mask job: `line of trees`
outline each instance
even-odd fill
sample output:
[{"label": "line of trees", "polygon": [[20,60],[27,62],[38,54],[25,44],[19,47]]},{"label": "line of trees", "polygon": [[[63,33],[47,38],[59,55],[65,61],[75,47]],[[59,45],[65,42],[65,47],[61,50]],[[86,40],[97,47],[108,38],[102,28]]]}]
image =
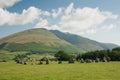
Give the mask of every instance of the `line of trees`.
[{"label": "line of trees", "polygon": [[101,50],[97,51],[99,50],[95,51],[89,52],[83,54],[79,54],[76,58],[77,59],[81,59],[81,58],[85,59],[89,59],[96,60],[94,59],[99,58],[101,60],[105,58],[108,59],[106,58],[110,58],[111,61],[120,61],[120,48],[118,47],[119,48],[115,48],[111,50]]},{"label": "line of trees", "polygon": [[66,52],[62,51],[62,50],[57,52],[55,55],[55,57],[59,60],[63,61],[67,61],[72,59],[76,60],[74,59],[78,60],[82,60],[80,59],[87,60],[87,59],[94,60],[99,59],[100,61],[104,61],[105,59],[109,61],[111,60],[112,61],[120,61],[120,47],[116,47],[118,48],[115,48],[111,50],[100,50],[88,52],[81,54],[76,55],[78,56],[67,54]]}]

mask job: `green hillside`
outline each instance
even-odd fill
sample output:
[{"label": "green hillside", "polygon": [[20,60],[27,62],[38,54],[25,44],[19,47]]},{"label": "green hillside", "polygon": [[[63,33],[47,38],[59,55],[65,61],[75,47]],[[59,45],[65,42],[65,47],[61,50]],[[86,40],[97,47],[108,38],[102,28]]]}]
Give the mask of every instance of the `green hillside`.
[{"label": "green hillside", "polygon": [[56,30],[49,30],[51,31],[41,28],[37,29],[33,29],[27,30],[20,32],[17,33],[6,37],[1,39],[0,40],[0,49],[3,49],[11,51],[39,51],[41,53],[54,53],[58,51],[59,50],[63,50],[70,53],[82,53],[88,51],[100,50],[105,49],[111,49],[115,47],[117,47],[117,45],[111,44],[107,44],[94,41],[77,35],[66,33],[61,32]]},{"label": "green hillside", "polygon": [[49,31],[45,29],[30,29],[32,30],[28,30],[14,34],[4,38],[0,39],[0,45],[1,43],[0,47],[1,49],[5,49],[11,51],[38,51],[42,53],[47,52],[57,52],[59,50],[65,50],[65,51],[73,53],[74,52],[82,52],[84,51],[80,49],[70,43],[60,39],[55,35]]},{"label": "green hillside", "polygon": [[66,41],[74,45],[75,45],[80,48],[86,51],[91,51],[98,50],[107,49],[111,49],[117,47],[117,45],[112,44],[108,44],[102,43],[92,40],[91,40],[87,38],[86,38],[76,35],[68,33],[63,33],[57,30],[51,30],[51,32],[55,34],[55,35],[61,39]]}]

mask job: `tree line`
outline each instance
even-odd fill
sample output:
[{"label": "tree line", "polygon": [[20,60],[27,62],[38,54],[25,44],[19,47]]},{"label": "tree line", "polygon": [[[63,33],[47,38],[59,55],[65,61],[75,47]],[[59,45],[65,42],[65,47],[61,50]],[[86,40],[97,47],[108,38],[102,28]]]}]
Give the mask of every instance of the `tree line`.
[{"label": "tree line", "polygon": [[99,50],[95,51],[87,52],[86,53],[77,55],[76,59],[81,59],[81,58],[85,59],[89,59],[96,60],[94,59],[99,58],[101,60],[105,58],[108,59],[106,58],[110,58],[111,61],[120,61],[120,47],[116,48],[115,48],[111,50]]},{"label": "tree line", "polygon": [[120,47],[116,47],[118,48],[115,48],[111,50],[99,50],[88,52],[81,54],[74,55],[76,54],[73,55],[69,54],[64,51],[61,50],[56,53],[55,56],[58,60],[67,61],[71,59],[77,60],[77,61],[82,59],[83,60],[95,60],[99,59],[99,61],[106,61],[104,60],[111,61],[120,61]]}]

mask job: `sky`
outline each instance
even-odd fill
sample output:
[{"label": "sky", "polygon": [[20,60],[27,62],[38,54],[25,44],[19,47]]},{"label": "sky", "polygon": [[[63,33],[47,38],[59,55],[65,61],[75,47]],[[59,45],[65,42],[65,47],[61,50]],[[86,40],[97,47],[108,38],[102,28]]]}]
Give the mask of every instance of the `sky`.
[{"label": "sky", "polygon": [[29,29],[40,28],[45,28],[49,30],[59,30],[63,32],[67,32],[75,34],[94,40],[105,43],[113,43],[119,45],[120,45],[120,0],[0,0],[0,38],[2,38],[15,33],[18,32]]}]

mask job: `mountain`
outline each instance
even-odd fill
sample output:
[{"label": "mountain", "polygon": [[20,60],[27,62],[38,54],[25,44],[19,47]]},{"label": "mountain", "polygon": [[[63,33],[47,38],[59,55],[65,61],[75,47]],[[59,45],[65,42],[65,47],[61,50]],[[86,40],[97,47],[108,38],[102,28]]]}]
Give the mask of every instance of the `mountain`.
[{"label": "mountain", "polygon": [[44,29],[40,28],[42,29],[33,29],[27,30],[11,35],[4,38],[0,39],[0,49],[4,49],[12,51],[38,51],[42,53],[49,52],[49,53],[52,52],[57,52],[59,50],[64,50],[72,53],[73,52],[83,52],[83,50],[79,48],[78,48],[74,45],[73,45],[70,43],[64,40],[62,40],[54,34],[48,30]]},{"label": "mountain", "polygon": [[92,40],[91,40],[87,38],[82,37],[74,34],[66,33],[61,32],[57,30],[51,30],[51,32],[55,34],[55,35],[61,39],[66,41],[74,45],[75,45],[80,48],[86,51],[92,51],[97,50],[108,49],[112,49],[116,47],[117,47],[117,45],[108,43],[102,43]]},{"label": "mountain", "polygon": [[102,43],[79,36],[74,34],[66,33],[61,32],[57,30],[49,30],[41,28],[39,29],[33,29],[27,30],[13,34],[14,35],[10,35],[1,39],[0,40],[0,49],[5,49],[11,51],[37,51],[43,53],[54,53],[58,51],[59,50],[65,50],[67,52],[71,53],[75,52],[73,53],[79,53],[77,52],[82,53],[88,51],[98,50],[105,49],[111,49],[115,47],[117,47],[117,45],[111,44]]}]

